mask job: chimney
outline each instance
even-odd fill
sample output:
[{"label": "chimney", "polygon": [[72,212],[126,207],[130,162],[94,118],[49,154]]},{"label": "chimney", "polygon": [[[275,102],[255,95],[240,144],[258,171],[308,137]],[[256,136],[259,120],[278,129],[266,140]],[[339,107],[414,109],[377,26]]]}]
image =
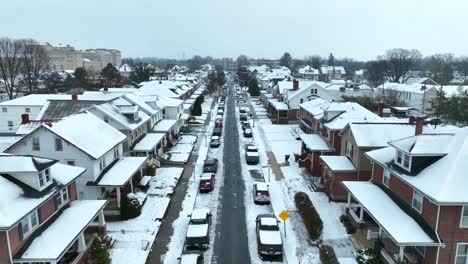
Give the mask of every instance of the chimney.
[{"label": "chimney", "polygon": [[77,101],[78,99],[78,95],[76,94],[72,94],[72,101]]},{"label": "chimney", "polygon": [[298,90],[299,88],[299,81],[295,79],[293,81],[293,90]]},{"label": "chimney", "polygon": [[417,117],[416,118],[416,124],[415,131],[415,135],[419,135],[422,134],[423,130],[425,116],[419,116]]},{"label": "chimney", "polygon": [[384,115],[383,111],[384,107],[384,103],[380,102],[378,104],[378,115],[379,117],[383,117]]},{"label": "chimney", "polygon": [[30,122],[29,118],[29,114],[22,114],[21,117],[22,121],[21,124],[28,124]]}]

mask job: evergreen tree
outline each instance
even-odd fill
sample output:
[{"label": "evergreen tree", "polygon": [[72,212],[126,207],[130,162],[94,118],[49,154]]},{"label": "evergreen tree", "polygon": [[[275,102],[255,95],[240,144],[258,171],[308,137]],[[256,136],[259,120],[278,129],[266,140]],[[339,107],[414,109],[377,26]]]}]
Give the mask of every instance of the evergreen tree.
[{"label": "evergreen tree", "polygon": [[281,56],[280,61],[280,66],[284,66],[290,69],[292,69],[292,64],[293,62],[291,54],[287,52],[286,52]]},{"label": "evergreen tree", "polygon": [[431,105],[431,109],[429,109],[432,113],[437,119],[441,118],[445,115],[444,111],[446,107],[447,101],[446,94],[444,90],[443,90],[441,86],[436,92],[436,96],[432,99],[430,103]]},{"label": "evergreen tree", "polygon": [[328,66],[335,66],[335,59],[333,54],[331,52],[328,59]]},{"label": "evergreen tree", "polygon": [[150,79],[154,74],[154,69],[151,67],[141,64],[139,64],[133,68],[133,70],[130,75],[130,80],[138,84],[139,83],[147,81],[151,80]]},{"label": "evergreen tree", "polygon": [[75,78],[79,85],[83,85],[87,84],[88,78],[88,74],[85,68],[81,67],[79,67],[75,69],[74,74]]},{"label": "evergreen tree", "polygon": [[202,96],[199,97],[195,100],[194,105],[192,111],[192,115],[195,116],[201,116],[202,112],[202,106],[201,108],[202,102]]},{"label": "evergreen tree", "polygon": [[44,76],[44,81],[45,85],[48,90],[49,93],[53,93],[61,87],[63,86],[64,82],[64,81],[61,75],[57,72],[51,72],[53,73]]},{"label": "evergreen tree", "polygon": [[258,83],[256,79],[257,78],[251,78],[251,80],[249,82],[248,88],[248,92],[249,92],[251,96],[259,96],[260,94],[260,88],[258,87]]},{"label": "evergreen tree", "polygon": [[100,73],[102,84],[103,86],[108,88],[113,87],[117,87],[120,85],[121,81],[121,76],[119,70],[115,68],[110,62],[106,67],[102,69]]},{"label": "evergreen tree", "polygon": [[111,262],[110,255],[107,247],[100,237],[96,237],[93,241],[89,255],[88,262],[86,263],[95,264],[110,264]]}]

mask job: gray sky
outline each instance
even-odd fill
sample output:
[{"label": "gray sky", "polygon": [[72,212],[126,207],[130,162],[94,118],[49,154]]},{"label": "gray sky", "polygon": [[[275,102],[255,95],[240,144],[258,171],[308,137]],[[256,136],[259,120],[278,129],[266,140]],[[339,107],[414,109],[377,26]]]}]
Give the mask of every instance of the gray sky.
[{"label": "gray sky", "polygon": [[298,58],[315,54],[326,56],[332,51],[337,58],[350,57],[358,59],[372,59],[387,49],[396,47],[417,48],[425,55],[441,52],[451,52],[457,55],[468,55],[468,0],[288,0],[101,0],[0,0],[1,12],[0,35],[12,37],[31,37],[44,42],[68,44],[81,49],[102,47],[120,49],[123,57],[136,57],[149,56],[173,58],[188,58],[196,54],[204,56],[223,57],[237,57],[240,53],[253,57],[279,58],[286,50]]}]

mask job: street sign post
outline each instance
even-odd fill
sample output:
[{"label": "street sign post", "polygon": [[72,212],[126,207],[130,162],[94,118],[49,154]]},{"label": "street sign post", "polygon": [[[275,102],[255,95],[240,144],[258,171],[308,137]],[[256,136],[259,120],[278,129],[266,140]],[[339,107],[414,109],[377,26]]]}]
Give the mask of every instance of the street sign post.
[{"label": "street sign post", "polygon": [[284,225],[284,229],[285,239],[286,237],[286,221],[289,217],[289,213],[287,211],[283,210],[279,215],[279,216],[283,221]]}]

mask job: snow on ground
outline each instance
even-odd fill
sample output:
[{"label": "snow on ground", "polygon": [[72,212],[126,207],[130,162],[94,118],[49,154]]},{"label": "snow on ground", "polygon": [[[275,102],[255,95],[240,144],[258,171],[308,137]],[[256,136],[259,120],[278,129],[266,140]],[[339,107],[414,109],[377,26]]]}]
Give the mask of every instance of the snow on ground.
[{"label": "snow on ground", "polygon": [[147,193],[149,195],[156,195],[160,197],[166,197],[174,192],[174,190],[183,172],[183,168],[175,167],[163,167],[156,170],[156,175],[152,177],[149,183],[149,187]]},{"label": "snow on ground", "polygon": [[193,148],[193,144],[187,144],[178,142],[175,146],[168,151],[168,153],[190,153]]},{"label": "snow on ground", "polygon": [[185,163],[189,159],[190,153],[171,153],[171,155],[170,160],[176,162],[183,162]]},{"label": "snow on ground", "polygon": [[192,135],[183,135],[179,138],[181,139],[177,142],[180,144],[194,144],[196,142],[197,138],[196,136]]},{"label": "snow on ground", "polygon": [[[173,234],[170,242],[168,246],[168,250],[162,259],[163,263],[168,264],[177,264],[177,259],[181,254],[184,248],[185,239],[189,221],[189,216],[194,208],[209,208],[212,213],[212,223],[210,233],[210,246],[204,254],[205,263],[208,263],[212,256],[216,222],[217,217],[219,194],[223,181],[223,167],[222,162],[219,163],[218,172],[215,177],[215,189],[210,193],[198,194],[198,188],[199,178],[202,173],[204,161],[208,155],[210,157],[215,157],[222,161],[224,141],[221,137],[222,145],[216,149],[210,149],[208,142],[212,131],[214,127],[214,117],[216,114],[217,104],[211,111],[212,118],[207,128],[208,137],[198,135],[199,141],[198,158],[194,170],[194,177],[189,180],[187,192],[182,205],[182,209],[178,217],[173,224]],[[211,107],[211,102],[210,105],[205,104],[201,107]],[[204,108],[204,112],[207,110]]]}]

